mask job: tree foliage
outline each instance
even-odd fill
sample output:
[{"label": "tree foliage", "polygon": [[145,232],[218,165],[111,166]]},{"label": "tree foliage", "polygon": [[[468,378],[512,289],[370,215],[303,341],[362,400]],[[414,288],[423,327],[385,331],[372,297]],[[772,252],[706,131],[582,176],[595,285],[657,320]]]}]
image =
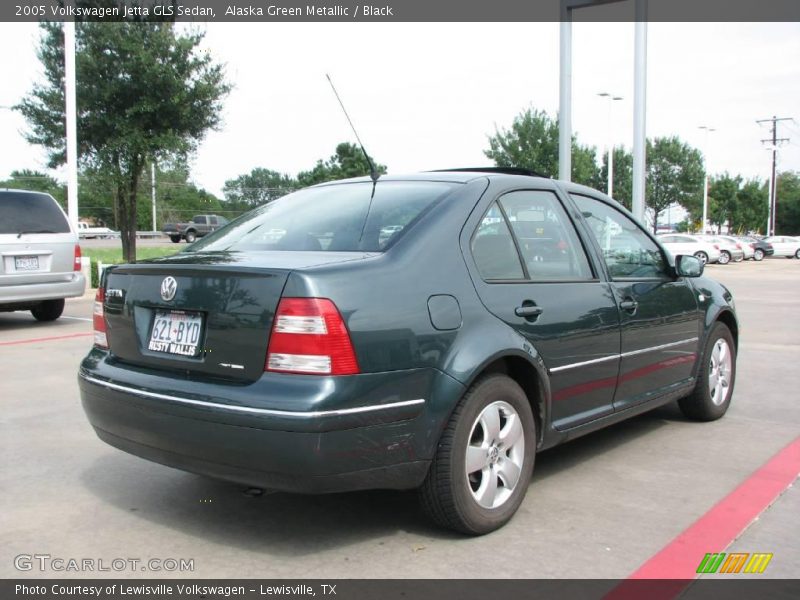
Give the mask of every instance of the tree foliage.
[{"label": "tree foliage", "polygon": [[657,231],[658,219],[660,213],[676,202],[688,210],[690,206],[698,203],[702,204],[703,187],[705,175],[701,153],[674,136],[657,138],[647,141],[647,181],[646,204],[653,212],[653,230]]},{"label": "tree foliage", "polygon": [[227,180],[224,186],[223,193],[230,208],[236,210],[247,210],[272,201],[299,187],[297,181],[289,175],[272,170],[258,167],[253,169],[248,173],[240,175],[236,178]]},{"label": "tree foliage", "polygon": [[779,174],[777,178],[776,193],[777,200],[776,217],[776,232],[785,235],[800,235],[800,173],[792,171],[787,171]]},{"label": "tree foliage", "polygon": [[[614,147],[613,174],[613,198],[622,204],[630,211],[632,207],[632,185],[633,159],[632,154],[623,147]],[[605,192],[608,188],[608,154],[606,151],[603,156],[602,166],[600,172],[600,184],[599,189]]]},{"label": "tree foliage", "polygon": [[7,188],[43,192],[52,195],[59,203],[62,207],[66,208],[66,186],[51,176],[45,173],[28,169],[12,171],[9,178],[0,182],[0,188]]},{"label": "tree foliage", "polygon": [[[300,187],[304,187],[328,181],[370,175],[370,167],[360,147],[355,144],[344,142],[337,145],[334,155],[323,161],[321,158],[311,170],[300,172],[297,177],[297,181]],[[378,173],[386,173],[386,166],[377,163],[374,157],[370,157],[373,162]]]},{"label": "tree foliage", "polygon": [[[515,117],[509,129],[496,130],[495,134],[489,137],[489,149],[483,152],[500,167],[517,167],[530,169],[549,177],[558,177],[558,121],[550,117],[546,112],[529,108]],[[601,186],[601,178],[597,163],[595,148],[579,145],[574,135],[572,141],[572,160],[571,175],[574,182],[597,188]]]},{"label": "tree foliage", "polygon": [[[85,22],[76,24],[76,59],[79,156],[81,164],[103,172],[111,181],[125,260],[134,261],[137,219],[137,195],[144,168],[149,161],[182,158],[193,152],[207,130],[218,125],[222,99],[230,89],[224,78],[222,67],[214,63],[209,54],[197,51],[204,34],[198,32],[178,33],[172,23],[148,21],[131,22]],[[65,137],[63,34],[60,24],[44,23],[38,52],[45,74],[45,82],[37,84],[17,108],[26,118],[30,126],[29,141],[44,146],[48,151],[51,167],[64,163]]]}]

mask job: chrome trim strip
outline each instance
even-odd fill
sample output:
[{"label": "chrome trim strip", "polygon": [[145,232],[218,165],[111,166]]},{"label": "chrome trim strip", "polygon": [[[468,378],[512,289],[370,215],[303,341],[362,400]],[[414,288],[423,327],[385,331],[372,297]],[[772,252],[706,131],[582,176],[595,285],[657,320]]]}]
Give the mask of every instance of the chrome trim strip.
[{"label": "chrome trim strip", "polygon": [[620,354],[615,354],[608,356],[604,357],[570,364],[550,369],[550,373],[554,373],[562,371],[585,366],[618,359],[620,358]]},{"label": "chrome trim strip", "polygon": [[697,337],[693,337],[678,341],[653,347],[632,351],[627,352],[620,355],[623,358],[637,355],[668,348],[683,345],[694,342],[698,341],[700,339]]},{"label": "chrome trim strip", "polygon": [[230,405],[179,397],[141,390],[109,382],[80,373],[80,377],[91,383],[119,391],[143,397],[157,399],[233,412],[281,417],[300,418],[334,417],[408,406],[423,404],[426,399],[416,399],[377,405],[372,405],[334,410],[312,411],[287,411]]},{"label": "chrome trim strip", "polygon": [[548,370],[550,373],[554,373],[617,359],[629,357],[682,345],[698,341],[699,337],[694,337],[675,342],[623,353],[576,363],[569,364],[554,368]]}]

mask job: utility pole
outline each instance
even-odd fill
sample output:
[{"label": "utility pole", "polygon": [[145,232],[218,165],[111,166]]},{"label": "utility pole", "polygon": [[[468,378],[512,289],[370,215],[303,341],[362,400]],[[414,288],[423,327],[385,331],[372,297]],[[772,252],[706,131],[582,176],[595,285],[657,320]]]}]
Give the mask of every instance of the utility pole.
[{"label": "utility pole", "polygon": [[769,213],[767,235],[774,235],[775,231],[777,200],[776,177],[777,149],[779,143],[789,142],[789,138],[777,138],[777,123],[780,121],[793,120],[789,117],[778,118],[774,116],[770,119],[763,119],[755,121],[758,123],[771,122],[772,126],[771,132],[773,137],[766,139],[762,139],[761,142],[770,144],[769,148],[772,152],[772,160],[770,186]]},{"label": "utility pole", "polygon": [[709,176],[708,145],[708,134],[717,130],[706,125],[702,125],[698,128],[705,131],[705,140],[703,152],[704,160],[704,170],[705,174],[704,179],[703,201],[702,216],[701,234],[706,234],[708,230],[708,198]]},{"label": "utility pole", "polygon": [[613,198],[613,156],[615,143],[614,142],[614,130],[612,118],[612,105],[614,101],[619,101],[624,99],[623,97],[615,94],[611,94],[607,92],[600,92],[597,95],[608,100],[608,145],[609,143],[608,154],[607,183],[607,195]]},{"label": "utility pole", "polygon": [[157,231],[156,222],[156,169],[155,161],[154,157],[151,161],[151,189],[152,211],[152,228],[153,232]]}]

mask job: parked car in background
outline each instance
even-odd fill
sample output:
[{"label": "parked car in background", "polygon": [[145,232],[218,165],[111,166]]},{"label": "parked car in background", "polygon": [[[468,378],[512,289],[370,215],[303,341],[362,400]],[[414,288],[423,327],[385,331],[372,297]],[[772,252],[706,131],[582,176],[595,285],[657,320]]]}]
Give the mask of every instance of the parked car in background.
[{"label": "parked car in background", "polygon": [[764,239],[764,241],[770,244],[774,249],[774,256],[779,257],[796,258],[800,259],[800,238],[789,236],[771,236]]},{"label": "parked car in background", "polygon": [[774,249],[772,245],[765,241],[751,236],[743,236],[738,239],[752,248],[753,252],[753,259],[756,261],[761,261],[766,257],[774,255]]},{"label": "parked car in background", "polygon": [[718,247],[720,254],[718,264],[727,264],[732,261],[737,262],[741,262],[744,257],[744,253],[739,242],[732,242],[725,239],[721,236],[715,235],[703,235],[698,237]]},{"label": "parked car in background", "polygon": [[83,239],[94,239],[99,238],[103,239],[108,238],[115,238],[119,237],[120,233],[107,227],[102,227],[92,226],[84,222],[80,222],[77,224],[79,237]]},{"label": "parked car in background", "polygon": [[719,245],[707,241],[698,236],[686,234],[669,234],[658,236],[659,240],[670,253],[674,256],[685,254],[696,256],[702,263],[715,263],[719,261],[720,257],[720,250]]},{"label": "parked car in background", "polygon": [[181,239],[185,239],[187,243],[191,243],[227,224],[228,220],[224,217],[216,215],[196,215],[189,223],[169,223],[165,224],[162,231],[170,238],[173,243],[179,243]]},{"label": "parked car in background", "polygon": [[737,250],[741,250],[742,253],[740,258],[737,251],[733,258],[735,262],[740,262],[743,260],[748,260],[754,258],[754,250],[751,246],[732,236],[723,235],[719,235],[718,238],[730,245],[734,246]]},{"label": "parked car in background", "polygon": [[423,508],[440,525],[470,534],[485,534],[512,518],[527,492],[537,452],[676,400],[687,417],[706,421],[720,418],[729,407],[735,380],[738,327],[732,296],[724,286],[702,276],[703,264],[693,256],[672,256],[619,203],[591,188],[502,169],[470,169],[332,182],[301,190],[258,208],[174,256],[107,268],[95,304],[95,345],[79,368],[82,404],[100,439],[127,452],[188,471],[269,489],[315,493],[375,488],[418,489]]},{"label": "parked car in background", "polygon": [[0,311],[30,311],[38,321],[53,321],[62,315],[66,298],[80,296],[84,293],[86,283],[81,268],[81,253],[77,233],[73,230],[65,213],[53,197],[44,193],[10,189],[0,190]]}]

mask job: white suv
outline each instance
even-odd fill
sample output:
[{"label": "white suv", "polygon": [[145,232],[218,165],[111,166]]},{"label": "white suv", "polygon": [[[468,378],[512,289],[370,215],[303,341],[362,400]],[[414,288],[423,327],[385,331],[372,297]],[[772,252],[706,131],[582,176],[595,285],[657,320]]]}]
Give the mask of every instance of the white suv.
[{"label": "white suv", "polygon": [[38,321],[51,321],[57,319],[63,311],[65,298],[83,295],[86,283],[81,267],[81,254],[77,232],[73,230],[66,215],[53,197],[45,193],[8,189],[0,190],[0,311],[29,310]]}]

